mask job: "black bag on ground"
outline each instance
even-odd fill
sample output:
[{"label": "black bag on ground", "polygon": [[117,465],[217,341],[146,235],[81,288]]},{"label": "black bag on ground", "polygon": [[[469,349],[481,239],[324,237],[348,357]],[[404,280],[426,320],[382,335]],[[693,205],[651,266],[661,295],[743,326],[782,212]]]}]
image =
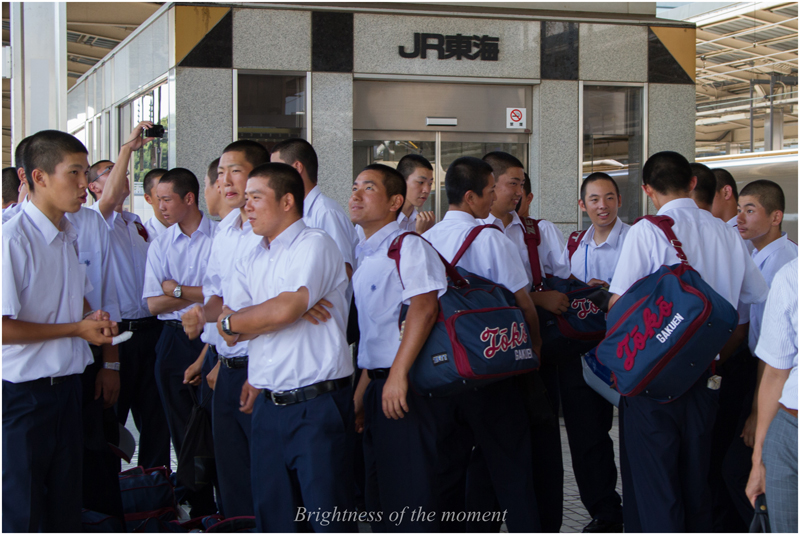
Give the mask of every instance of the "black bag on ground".
[{"label": "black bag on ground", "polygon": [[213,391],[209,389],[200,404],[194,389],[190,386],[189,391],[193,402],[193,406],[178,460],[177,477],[179,482],[189,490],[197,492],[213,482],[215,474],[215,464],[211,416],[205,407],[211,398]]}]

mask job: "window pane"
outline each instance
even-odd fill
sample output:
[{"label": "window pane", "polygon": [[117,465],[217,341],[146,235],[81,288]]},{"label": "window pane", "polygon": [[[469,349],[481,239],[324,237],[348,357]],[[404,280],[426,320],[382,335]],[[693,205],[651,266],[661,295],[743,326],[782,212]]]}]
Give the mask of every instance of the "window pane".
[{"label": "window pane", "polygon": [[[617,182],[622,200],[622,205],[618,215],[625,223],[631,223],[640,215],[641,169],[643,164],[642,101],[642,87],[623,87],[593,86],[585,85],[583,97],[584,108],[583,115],[584,124],[583,133],[583,179],[593,172],[603,172],[609,174]],[[583,218],[583,228],[588,228],[592,223],[584,213]]]},{"label": "window pane", "polygon": [[254,140],[263,144],[269,149],[281,140],[296,137],[306,138],[306,101],[305,84],[306,78],[302,76],[282,76],[251,74],[238,74],[238,127],[237,138]]}]

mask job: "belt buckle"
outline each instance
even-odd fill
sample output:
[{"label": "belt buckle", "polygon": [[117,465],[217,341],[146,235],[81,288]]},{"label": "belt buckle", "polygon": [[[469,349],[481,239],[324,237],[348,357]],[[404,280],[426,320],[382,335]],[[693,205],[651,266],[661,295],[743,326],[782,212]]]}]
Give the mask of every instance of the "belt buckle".
[{"label": "belt buckle", "polygon": [[273,391],[269,392],[271,401],[277,406],[283,406],[288,405],[288,402],[282,402],[277,400],[276,398],[276,394],[281,395],[285,394],[285,392],[271,392]]}]

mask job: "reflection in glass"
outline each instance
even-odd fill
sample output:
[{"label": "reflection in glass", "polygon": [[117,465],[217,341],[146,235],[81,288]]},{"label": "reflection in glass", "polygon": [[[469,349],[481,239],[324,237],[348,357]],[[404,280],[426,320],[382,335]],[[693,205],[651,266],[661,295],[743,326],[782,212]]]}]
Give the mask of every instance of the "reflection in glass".
[{"label": "reflection in glass", "polygon": [[305,86],[306,80],[305,76],[280,76],[260,74],[247,74],[239,73],[238,78],[238,88],[237,92],[238,102],[238,124],[237,139],[249,139],[261,143],[270,149],[279,141],[294,137],[307,139],[305,114],[306,100]]},{"label": "reflection in glass", "polygon": [[[619,216],[625,223],[632,223],[640,214],[641,170],[643,163],[643,120],[642,87],[618,87],[585,85],[583,96],[583,162],[582,177],[585,178],[593,172],[605,172],[614,178],[619,187],[622,200]],[[588,228],[592,224],[587,215],[583,214],[583,229]]]}]

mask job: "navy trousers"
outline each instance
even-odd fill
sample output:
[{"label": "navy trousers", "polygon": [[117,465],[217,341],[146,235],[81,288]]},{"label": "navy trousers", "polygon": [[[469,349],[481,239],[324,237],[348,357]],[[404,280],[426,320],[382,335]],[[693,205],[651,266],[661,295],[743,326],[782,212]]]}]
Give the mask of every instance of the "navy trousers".
[{"label": "navy trousers", "polygon": [[81,382],[78,374],[57,385],[2,382],[3,462],[2,470],[3,486],[2,528],[4,532],[81,532],[83,436],[81,410]]},{"label": "navy trousers", "polygon": [[592,518],[618,523],[623,522],[621,499],[616,490],[617,478],[617,469],[615,461],[613,442],[609,435],[613,422],[613,406],[584,382],[581,358],[562,359],[558,366],[559,391],[574,473],[582,502]]},{"label": "navy trousers", "polygon": [[625,403],[621,401],[619,407],[618,425],[619,437],[620,461],[620,473],[622,481],[623,497],[623,519],[625,531],[629,533],[639,533],[643,531],[641,525],[636,497],[627,450],[625,446],[626,442],[624,436],[625,422],[624,413]]},{"label": "navy trousers", "polygon": [[[190,341],[182,329],[165,323],[156,348],[156,381],[163,405],[173,445],[177,455],[179,456],[193,404],[189,389],[194,387],[183,383],[184,373],[187,367],[197,359],[204,345],[199,339]],[[191,517],[213,514],[218,510],[214,501],[212,485],[210,485],[197,492],[186,491],[185,497],[191,506]]]},{"label": "navy trousers", "polygon": [[[406,398],[409,410],[403,418],[396,420],[386,417],[382,408],[382,395],[386,379],[371,380],[364,395],[365,423],[363,438],[366,473],[366,506],[375,521],[371,522],[373,532],[438,532],[438,511],[434,491],[436,471],[436,440],[435,426],[428,399],[408,391]],[[390,514],[397,513],[397,521],[390,521]],[[377,522],[377,512],[383,513]],[[417,514],[412,522],[411,513]],[[398,517],[405,507],[406,513]],[[420,511],[426,515],[421,518]]]},{"label": "navy trousers", "polygon": [[279,407],[262,393],[257,398],[252,416],[251,453],[251,477],[257,532],[290,532],[307,531],[310,527],[316,532],[357,532],[354,514],[353,450],[355,438],[352,388],[347,386],[308,401]]},{"label": "navy trousers", "polygon": [[243,385],[247,378],[247,368],[233,369],[221,364],[213,397],[212,414],[214,446],[217,476],[219,484],[221,507],[226,517],[245,516],[253,516],[253,501],[250,475],[251,471],[250,456],[251,415],[240,412],[240,397]]},{"label": "navy trousers", "polygon": [[624,439],[635,490],[641,527],[644,532],[711,532],[713,527],[711,494],[708,479],[712,434],[718,403],[718,392],[707,388],[708,374],[704,374],[687,392],[672,402],[663,404],[641,396],[622,398],[621,404],[625,404],[624,413]]},{"label": "navy trousers", "polygon": [[505,512],[505,522],[510,532],[537,532],[541,530],[538,512],[532,505],[536,503],[531,466],[531,436],[521,391],[513,381],[504,380],[479,389],[448,397],[430,399],[437,430],[437,460],[438,468],[436,494],[439,498],[441,531],[458,532],[467,530],[466,522],[459,519],[458,513],[466,511],[467,477],[473,445],[481,448],[499,504],[499,512]]},{"label": "navy trousers", "polygon": [[170,466],[170,435],[164,409],[155,379],[156,353],[155,349],[162,331],[162,323],[157,321],[151,326],[136,330],[131,339],[119,345],[120,373],[120,392],[117,404],[117,416],[120,424],[125,425],[129,414],[132,414],[135,425],[139,433],[138,452],[138,464],[146,468],[162,466]]}]

